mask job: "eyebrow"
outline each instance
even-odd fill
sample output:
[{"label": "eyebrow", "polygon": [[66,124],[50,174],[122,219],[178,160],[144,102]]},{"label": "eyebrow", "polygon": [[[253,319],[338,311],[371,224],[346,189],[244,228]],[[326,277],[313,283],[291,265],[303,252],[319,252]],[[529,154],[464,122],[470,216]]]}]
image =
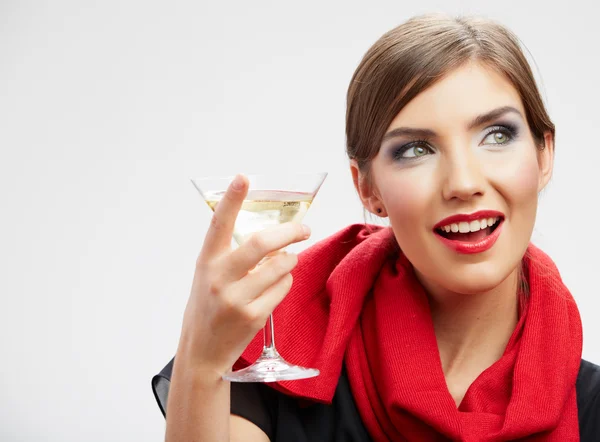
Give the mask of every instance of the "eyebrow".
[{"label": "eyebrow", "polygon": [[[504,106],[492,110],[484,114],[476,116],[467,126],[467,130],[471,130],[482,125],[498,118],[508,113],[515,113],[523,119],[523,117],[520,111],[514,107],[510,106]],[[400,127],[387,132],[384,136],[382,142],[384,142],[392,138],[403,136],[430,138],[437,137],[437,133],[431,129]]]}]

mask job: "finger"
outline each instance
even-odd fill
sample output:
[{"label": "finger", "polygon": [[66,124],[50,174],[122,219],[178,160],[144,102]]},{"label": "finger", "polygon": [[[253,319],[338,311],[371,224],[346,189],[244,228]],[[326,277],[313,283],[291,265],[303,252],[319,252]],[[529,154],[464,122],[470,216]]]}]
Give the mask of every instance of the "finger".
[{"label": "finger", "polygon": [[289,273],[285,275],[262,294],[250,303],[247,307],[249,314],[255,317],[259,317],[265,320],[281,302],[289,292],[292,286],[293,280],[293,276]]},{"label": "finger", "polygon": [[202,250],[202,255],[210,257],[220,253],[224,249],[230,247],[236,219],[248,190],[248,181],[246,177],[242,175],[237,175],[229,186],[222,198],[217,205],[214,211],[209,228],[206,235]]},{"label": "finger", "polygon": [[224,268],[224,277],[229,281],[234,281],[241,278],[252,269],[264,258],[291,244],[307,239],[310,235],[310,230],[307,226],[294,222],[290,222],[280,225],[267,228],[250,236],[250,238],[239,247],[227,256],[227,261]]},{"label": "finger", "polygon": [[298,262],[297,255],[285,253],[274,256],[268,259],[255,270],[231,285],[232,292],[239,293],[239,301],[249,303],[265,292],[287,274],[291,272]]}]

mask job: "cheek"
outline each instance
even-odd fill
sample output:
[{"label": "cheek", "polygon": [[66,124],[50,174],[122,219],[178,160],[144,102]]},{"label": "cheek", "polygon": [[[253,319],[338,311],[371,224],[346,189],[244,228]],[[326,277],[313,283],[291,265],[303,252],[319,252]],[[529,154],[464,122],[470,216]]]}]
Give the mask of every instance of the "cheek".
[{"label": "cheek", "polygon": [[430,215],[428,211],[432,206],[432,201],[434,200],[436,187],[435,183],[431,181],[434,174],[430,172],[415,168],[410,170],[404,170],[398,171],[394,174],[385,182],[381,183],[380,189],[385,189],[381,196],[391,223],[397,233],[409,231],[411,237],[418,228],[423,225],[423,221],[429,219]]},{"label": "cheek", "polygon": [[537,205],[537,201],[540,173],[536,155],[534,149],[529,146],[526,148],[522,149],[519,155],[513,155],[491,168],[488,174],[492,182],[502,195],[510,207],[511,206],[516,207],[527,206],[535,212]]}]

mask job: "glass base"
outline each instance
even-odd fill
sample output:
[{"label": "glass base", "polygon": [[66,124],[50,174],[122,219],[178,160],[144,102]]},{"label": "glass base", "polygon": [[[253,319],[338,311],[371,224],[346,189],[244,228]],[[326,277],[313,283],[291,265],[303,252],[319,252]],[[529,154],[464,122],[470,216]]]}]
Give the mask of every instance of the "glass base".
[{"label": "glass base", "polygon": [[296,380],[314,377],[319,375],[319,369],[307,368],[290,364],[286,362],[276,351],[269,355],[264,352],[254,364],[243,369],[223,375],[223,379],[232,382],[272,382],[288,380]]}]

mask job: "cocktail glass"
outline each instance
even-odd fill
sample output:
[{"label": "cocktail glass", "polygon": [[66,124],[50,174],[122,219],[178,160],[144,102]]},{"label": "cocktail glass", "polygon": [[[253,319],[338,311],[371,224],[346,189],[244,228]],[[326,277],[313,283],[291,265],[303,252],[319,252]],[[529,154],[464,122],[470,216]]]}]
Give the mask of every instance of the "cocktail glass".
[{"label": "cocktail glass", "polygon": [[[328,173],[281,173],[279,174],[248,175],[249,189],[235,223],[233,237],[237,244],[241,245],[254,233],[268,227],[288,222],[301,222]],[[269,382],[309,378],[319,375],[319,370],[295,365],[288,362],[276,351],[275,343],[273,317],[271,313],[264,328],[264,344],[262,354],[253,364],[243,369],[224,374],[223,379],[235,382]],[[218,177],[216,178],[192,178],[192,182],[213,212],[234,177]],[[270,258],[265,257],[258,265]]]}]

